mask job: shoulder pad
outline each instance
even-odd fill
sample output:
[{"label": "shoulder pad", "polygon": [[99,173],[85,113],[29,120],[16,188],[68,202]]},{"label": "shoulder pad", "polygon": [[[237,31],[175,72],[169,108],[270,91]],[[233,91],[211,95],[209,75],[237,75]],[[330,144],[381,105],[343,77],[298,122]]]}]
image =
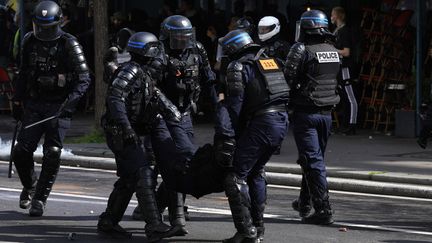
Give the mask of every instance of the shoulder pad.
[{"label": "shoulder pad", "polygon": [[296,52],[298,53],[303,52],[305,51],[305,47],[304,43],[300,42],[296,42],[296,43],[292,45],[291,49]]},{"label": "shoulder pad", "polygon": [[76,38],[72,35],[68,33],[64,33],[62,36],[62,37],[65,41],[66,48],[71,49],[69,48],[73,48],[75,46],[80,45]]},{"label": "shoulder pad", "polygon": [[240,62],[236,61],[232,61],[231,64],[230,62],[227,68],[227,71],[236,71],[238,72],[243,70],[244,68],[243,64]]},{"label": "shoulder pad", "polygon": [[196,41],[196,47],[199,49],[204,49],[204,47],[202,43],[198,41]]},{"label": "shoulder pad", "polygon": [[140,64],[138,64],[134,62],[127,62],[122,65],[119,69],[116,76],[113,81],[112,83],[112,87],[123,89],[127,88],[125,87],[132,84],[133,83],[143,75],[143,71],[139,65]]}]

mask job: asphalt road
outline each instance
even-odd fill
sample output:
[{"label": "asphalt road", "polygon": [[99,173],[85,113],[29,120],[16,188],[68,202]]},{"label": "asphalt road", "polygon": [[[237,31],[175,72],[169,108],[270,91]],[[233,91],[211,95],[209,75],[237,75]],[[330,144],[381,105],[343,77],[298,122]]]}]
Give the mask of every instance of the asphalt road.
[{"label": "asphalt road", "polygon": [[[269,184],[267,213],[265,221],[266,225],[265,242],[344,242],[426,243],[432,241],[432,206],[432,200],[340,192],[331,192],[331,200],[335,213],[336,224],[327,227],[301,224],[296,214],[291,208],[290,203],[298,194],[298,188],[273,186]],[[15,242],[38,242],[42,241],[69,242],[68,235],[75,233],[74,242],[116,242],[108,238],[97,234],[96,229],[98,215],[105,210],[107,199],[116,177],[114,172],[91,169],[62,167],[53,191],[50,196],[44,216],[40,218],[32,218],[27,215],[27,211],[18,208],[18,199],[21,188],[17,174],[11,179],[7,179],[7,162],[0,162],[0,241]],[[190,207],[191,220],[188,224],[189,235],[172,238],[164,242],[219,242],[233,234],[234,230],[227,201],[223,193],[209,195],[199,200],[188,197],[187,203]],[[144,223],[132,220],[130,216],[137,201],[133,199],[121,225],[134,233],[130,242],[145,242],[146,238],[143,232]]]}]

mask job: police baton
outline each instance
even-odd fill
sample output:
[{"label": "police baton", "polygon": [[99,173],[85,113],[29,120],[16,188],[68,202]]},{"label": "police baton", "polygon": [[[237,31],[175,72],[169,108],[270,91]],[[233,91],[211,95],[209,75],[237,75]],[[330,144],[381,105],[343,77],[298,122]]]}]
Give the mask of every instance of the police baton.
[{"label": "police baton", "polygon": [[28,129],[29,128],[40,124],[51,120],[57,118],[60,114],[60,113],[63,109],[67,103],[69,99],[68,97],[64,102],[63,102],[58,110],[57,114],[54,115],[41,120],[28,125],[24,127],[24,129]]},{"label": "police baton", "polygon": [[8,179],[12,177],[12,171],[13,155],[13,151],[15,144],[16,139],[21,129],[22,125],[21,121],[18,121],[15,127],[12,140],[11,143],[10,155],[9,160]]}]

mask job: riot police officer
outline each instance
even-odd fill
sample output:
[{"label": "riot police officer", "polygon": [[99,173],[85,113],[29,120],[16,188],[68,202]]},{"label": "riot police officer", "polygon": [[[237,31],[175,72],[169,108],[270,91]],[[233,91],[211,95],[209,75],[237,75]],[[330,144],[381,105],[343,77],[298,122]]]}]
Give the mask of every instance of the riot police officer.
[{"label": "riot police officer", "polygon": [[[160,40],[164,43],[168,63],[165,68],[163,81],[158,83],[158,86],[167,97],[178,108],[182,115],[180,124],[170,122],[163,119],[159,119],[159,123],[152,132],[152,142],[156,160],[167,151],[166,141],[170,140],[174,141],[178,155],[171,159],[180,163],[186,161],[190,161],[195,151],[193,127],[190,113],[196,111],[196,105],[202,88],[208,88],[212,89],[212,84],[215,79],[215,75],[210,67],[206,52],[202,44],[195,40],[195,30],[188,18],[180,15],[174,15],[165,19],[161,24]],[[183,229],[184,234],[188,233],[185,227],[184,200],[184,195],[168,189],[166,193],[162,191],[158,192],[162,199],[164,194],[168,199],[169,218],[172,225],[178,226]],[[163,184],[159,188],[163,190],[165,188]]]},{"label": "riot police officer", "polygon": [[[265,165],[284,138],[288,127],[288,117],[285,106],[288,100],[289,89],[280,66],[274,58],[266,57],[259,45],[255,44],[249,34],[242,30],[235,30],[230,32],[219,41],[231,61],[227,69],[227,77],[223,89],[224,99],[218,102],[215,138],[216,159],[223,161],[218,163],[226,166],[228,171],[224,180],[224,189],[228,199],[237,233],[231,238],[223,242],[251,242],[262,241],[264,236],[264,226],[263,217],[266,200],[266,184],[264,170]],[[234,157],[230,158],[235,148]]]},{"label": "riot police officer", "polygon": [[[280,32],[281,26],[279,21],[276,17],[272,16],[265,16],[259,21],[258,26],[258,37],[260,41],[260,45],[265,48],[265,53],[267,56],[275,58],[279,62],[277,63],[283,67],[288,53],[290,48],[290,44],[286,41],[282,40],[280,37]],[[276,151],[275,150],[275,155],[280,154],[280,145]]]},{"label": "riot police officer", "polygon": [[[318,224],[333,224],[332,213],[329,201],[328,189],[324,159],[324,154],[329,136],[332,122],[331,111],[340,99],[336,91],[337,85],[337,77],[340,67],[340,59],[336,48],[326,42],[332,35],[328,30],[328,21],[326,15],[318,10],[311,10],[302,14],[300,21],[300,38],[297,43],[292,46],[288,55],[284,71],[288,82],[292,86],[291,97],[291,104],[294,110],[292,122],[293,122],[294,136],[298,150],[299,156],[297,163],[301,166],[303,171],[302,184],[299,198],[292,203],[293,208],[297,210],[305,223]],[[314,214],[309,215],[312,205],[315,210]]]},{"label": "riot police officer", "polygon": [[[20,71],[16,86],[16,93],[13,99],[14,103],[13,115],[15,119],[22,121],[22,127],[52,116],[53,119],[27,129],[22,129],[17,139],[18,143],[14,148],[13,157],[18,174],[24,187],[20,196],[20,207],[24,209],[30,208],[29,212],[30,216],[42,216],[46,202],[56,178],[59,168],[61,151],[65,134],[70,125],[70,120],[78,102],[87,90],[90,81],[88,69],[82,48],[75,37],[61,30],[62,13],[60,8],[54,1],[42,1],[34,8],[33,23],[33,31],[26,34],[21,45],[21,62]],[[34,169],[33,154],[42,135],[44,136],[42,169],[38,181]]]},{"label": "riot police officer", "polygon": [[108,146],[115,153],[118,179],[109,198],[106,211],[99,216],[98,230],[106,233],[128,237],[131,235],[117,224],[122,218],[132,196],[135,191],[146,223],[145,230],[147,236],[150,241],[155,241],[172,235],[171,227],[163,223],[158,208],[154,192],[156,185],[154,173],[145,157],[145,153],[141,145],[141,141],[139,137],[150,132],[151,126],[159,112],[165,119],[178,122],[180,118],[180,114],[176,108],[154,85],[148,66],[155,59],[165,58],[162,45],[153,34],[146,32],[138,32],[129,39],[127,49],[131,55],[131,61],[125,63],[117,70],[109,89],[106,101],[107,111],[101,121],[105,131]]}]

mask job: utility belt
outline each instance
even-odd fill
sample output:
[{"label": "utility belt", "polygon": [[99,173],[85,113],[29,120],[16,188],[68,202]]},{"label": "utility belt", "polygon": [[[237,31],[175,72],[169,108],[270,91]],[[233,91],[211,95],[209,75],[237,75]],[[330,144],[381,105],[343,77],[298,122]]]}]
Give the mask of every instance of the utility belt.
[{"label": "utility belt", "polygon": [[260,109],[257,111],[253,113],[252,117],[255,117],[263,115],[268,113],[283,112],[287,112],[287,109],[285,104],[281,104],[277,105],[272,105],[268,107]]},{"label": "utility belt", "polygon": [[311,114],[315,114],[330,115],[332,112],[334,108],[334,106],[326,106],[322,107],[310,106],[295,106],[294,108],[294,112],[306,113]]}]

